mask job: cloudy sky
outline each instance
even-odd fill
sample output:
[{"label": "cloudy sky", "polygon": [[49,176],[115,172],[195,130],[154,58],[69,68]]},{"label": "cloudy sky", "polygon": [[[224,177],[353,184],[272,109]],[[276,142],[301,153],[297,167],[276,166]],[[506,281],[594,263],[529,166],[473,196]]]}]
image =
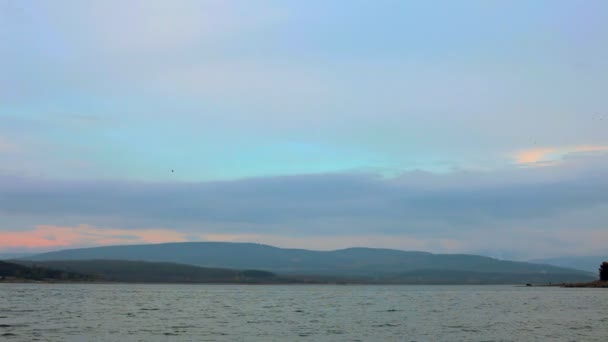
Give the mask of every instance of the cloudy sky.
[{"label": "cloudy sky", "polygon": [[20,1],[0,0],[0,252],[33,252],[86,246],[184,241],[245,241],[324,250],[352,246],[384,247],[445,253],[462,252],[518,259],[604,253],[608,238],[608,2],[602,1],[260,1]]}]

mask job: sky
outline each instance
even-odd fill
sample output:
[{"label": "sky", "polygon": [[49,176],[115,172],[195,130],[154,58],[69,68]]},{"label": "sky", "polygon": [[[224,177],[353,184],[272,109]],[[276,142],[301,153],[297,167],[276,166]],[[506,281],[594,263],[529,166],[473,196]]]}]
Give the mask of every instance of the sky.
[{"label": "sky", "polygon": [[277,246],[325,250],[355,246],[379,247],[447,253],[471,253],[514,259],[603,254],[608,239],[608,1],[566,1],[339,1],[202,1],[117,1],[20,1],[0,0],[0,252],[35,252],[102,245],[197,241],[258,242]]}]

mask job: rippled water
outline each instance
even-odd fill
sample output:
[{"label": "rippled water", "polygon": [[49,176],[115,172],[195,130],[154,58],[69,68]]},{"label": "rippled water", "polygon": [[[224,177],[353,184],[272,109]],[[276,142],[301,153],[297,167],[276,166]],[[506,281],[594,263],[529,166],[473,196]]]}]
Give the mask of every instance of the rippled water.
[{"label": "rippled water", "polygon": [[287,341],[295,340],[314,341],[608,341],[608,290],[598,289],[523,288],[506,286],[299,286],[193,285],[0,284],[0,340],[15,341]]}]

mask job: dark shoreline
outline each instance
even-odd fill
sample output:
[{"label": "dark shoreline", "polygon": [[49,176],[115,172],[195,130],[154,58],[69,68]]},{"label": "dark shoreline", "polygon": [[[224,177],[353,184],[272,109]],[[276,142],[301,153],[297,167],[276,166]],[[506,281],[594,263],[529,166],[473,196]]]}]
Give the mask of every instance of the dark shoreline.
[{"label": "dark shoreline", "polygon": [[526,286],[522,285],[521,287],[549,287],[572,288],[608,288],[608,281],[603,281],[597,280],[595,281],[583,283],[570,283],[554,284],[524,285]]},{"label": "dark shoreline", "polygon": [[593,282],[585,283],[581,283],[567,284],[561,287],[570,288],[608,288],[608,281],[602,281],[598,280]]}]

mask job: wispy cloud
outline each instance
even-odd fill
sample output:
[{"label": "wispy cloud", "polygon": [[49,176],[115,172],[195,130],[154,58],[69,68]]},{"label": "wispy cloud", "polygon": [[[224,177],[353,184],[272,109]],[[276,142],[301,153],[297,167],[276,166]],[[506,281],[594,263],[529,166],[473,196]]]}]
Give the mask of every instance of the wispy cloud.
[{"label": "wispy cloud", "polygon": [[581,145],[579,146],[575,146],[572,150],[575,152],[599,152],[608,151],[608,145]]}]

